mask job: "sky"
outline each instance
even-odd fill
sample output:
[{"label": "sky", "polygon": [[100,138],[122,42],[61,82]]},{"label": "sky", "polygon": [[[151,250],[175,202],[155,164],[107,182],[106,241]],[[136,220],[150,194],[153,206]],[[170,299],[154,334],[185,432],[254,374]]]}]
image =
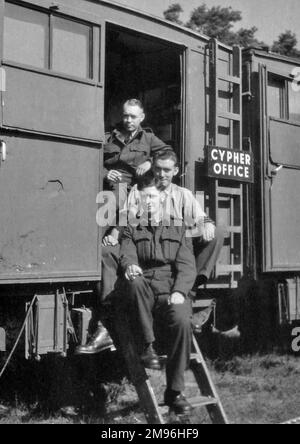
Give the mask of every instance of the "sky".
[{"label": "sky", "polygon": [[256,26],[258,30],[256,37],[268,44],[272,44],[278,38],[279,34],[289,29],[296,34],[298,39],[298,48],[300,48],[300,0],[116,0],[116,2],[162,17],[163,11],[167,9],[170,4],[176,3],[180,3],[184,11],[183,20],[187,20],[192,10],[203,3],[206,3],[208,7],[217,6],[229,6],[242,12],[243,20],[237,23],[236,28],[244,27],[245,28]]}]

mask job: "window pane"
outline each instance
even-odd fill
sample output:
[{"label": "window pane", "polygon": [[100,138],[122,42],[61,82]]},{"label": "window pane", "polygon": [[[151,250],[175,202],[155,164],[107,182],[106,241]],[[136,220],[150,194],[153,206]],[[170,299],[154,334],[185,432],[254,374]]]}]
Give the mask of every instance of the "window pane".
[{"label": "window pane", "polygon": [[283,101],[284,87],[284,81],[282,81],[269,77],[268,86],[268,112],[269,116],[280,118],[284,118],[284,105]]},{"label": "window pane", "polygon": [[57,18],[55,17],[53,31],[53,55],[52,66],[53,70],[63,73],[84,78],[91,78],[90,68],[91,64],[90,37],[92,31],[91,27],[68,20]]},{"label": "window pane", "polygon": [[289,83],[289,118],[290,120],[300,122],[300,91],[294,91],[293,88],[294,85],[291,83]]},{"label": "window pane", "polygon": [[48,68],[48,56],[49,24],[48,15],[13,4],[5,3],[4,34],[4,59],[41,68]]}]

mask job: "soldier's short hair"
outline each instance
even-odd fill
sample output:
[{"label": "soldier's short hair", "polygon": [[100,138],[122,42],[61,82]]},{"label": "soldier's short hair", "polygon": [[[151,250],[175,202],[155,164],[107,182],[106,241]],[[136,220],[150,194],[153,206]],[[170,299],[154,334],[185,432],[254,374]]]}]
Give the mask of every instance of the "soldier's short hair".
[{"label": "soldier's short hair", "polygon": [[137,182],[137,187],[139,191],[141,191],[146,188],[149,187],[156,186],[156,183],[154,175],[152,170],[150,170],[143,175],[138,177]]},{"label": "soldier's short hair", "polygon": [[144,113],[144,107],[141,101],[138,99],[133,98],[128,100],[124,103],[124,107],[127,106],[138,106]]},{"label": "soldier's short hair", "polygon": [[179,163],[177,154],[175,153],[171,147],[170,148],[170,149],[158,153],[154,156],[153,163],[154,164],[159,160],[172,160],[174,163],[176,167],[177,167]]}]

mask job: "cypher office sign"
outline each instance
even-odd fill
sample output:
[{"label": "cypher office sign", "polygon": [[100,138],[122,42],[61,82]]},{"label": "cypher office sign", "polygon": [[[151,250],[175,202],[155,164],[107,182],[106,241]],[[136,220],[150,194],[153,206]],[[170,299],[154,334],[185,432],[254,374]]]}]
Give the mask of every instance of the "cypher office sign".
[{"label": "cypher office sign", "polygon": [[224,179],[236,181],[254,183],[254,161],[252,152],[237,150],[227,149],[214,146],[206,146],[208,169],[208,176],[217,179]]}]

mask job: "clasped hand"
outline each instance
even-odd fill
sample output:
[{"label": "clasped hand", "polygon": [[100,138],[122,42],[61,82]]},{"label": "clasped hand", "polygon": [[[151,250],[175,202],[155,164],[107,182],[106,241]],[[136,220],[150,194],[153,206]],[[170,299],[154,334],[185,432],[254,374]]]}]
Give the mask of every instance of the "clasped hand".
[{"label": "clasped hand", "polygon": [[[137,277],[142,276],[143,276],[143,272],[141,268],[137,265],[131,265],[129,266],[128,266],[126,271],[125,274],[125,278],[129,281],[134,281]],[[175,292],[170,296],[168,301],[169,305],[180,305],[184,304],[185,300],[185,299],[184,295],[178,292]]]}]

